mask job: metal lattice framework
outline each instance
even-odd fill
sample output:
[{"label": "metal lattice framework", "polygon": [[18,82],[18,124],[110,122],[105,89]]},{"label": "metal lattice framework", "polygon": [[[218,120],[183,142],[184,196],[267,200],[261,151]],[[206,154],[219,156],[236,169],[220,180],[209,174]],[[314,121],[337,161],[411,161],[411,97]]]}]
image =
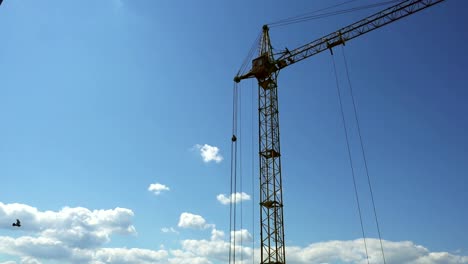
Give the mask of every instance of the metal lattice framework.
[{"label": "metal lattice framework", "polygon": [[[259,146],[260,178],[260,197],[261,235],[261,263],[277,264],[285,262],[284,237],[283,212],[281,166],[279,131],[279,125],[277,85],[277,80],[278,71],[270,72],[268,68],[258,79],[259,85],[258,93],[259,103],[259,134],[260,142]],[[258,63],[266,63],[272,59],[272,51],[267,28],[265,30],[263,36],[261,48],[262,59],[258,60]]]},{"label": "metal lattice framework", "polygon": [[277,78],[280,70],[288,66],[326,50],[332,51],[333,47],[346,44],[345,42],[407,16],[444,1],[445,0],[406,0],[393,6],[307,44],[292,50],[287,50],[274,54],[270,40],[268,26],[263,26],[263,32],[261,40],[260,55],[252,61],[252,67],[247,73],[241,72],[233,79],[236,83],[244,79],[251,78],[256,78],[259,85],[258,91],[259,121],[259,150],[260,172],[260,211],[261,225],[260,229],[261,241],[261,264],[286,264],[285,254],[282,187],[281,164],[277,83]]},{"label": "metal lattice framework", "polygon": [[[333,47],[344,44],[348,41],[403,18],[442,2],[446,0],[407,0],[383,10],[361,20],[315,40],[309,43],[294,49],[281,51],[272,56],[269,63],[278,70],[313,56],[326,50],[331,50]],[[258,71],[253,63],[252,68],[248,73],[242,72],[233,79],[238,82],[244,79],[256,77],[258,79],[257,75]]]},{"label": "metal lattice framework", "polygon": [[345,42],[372,31],[400,19],[415,13],[445,0],[409,0],[390,7],[377,13],[338,30],[314,41],[290,51],[286,51],[282,52],[280,57],[276,59],[278,68],[283,68],[292,64],[300,61],[326,50],[345,43]]}]

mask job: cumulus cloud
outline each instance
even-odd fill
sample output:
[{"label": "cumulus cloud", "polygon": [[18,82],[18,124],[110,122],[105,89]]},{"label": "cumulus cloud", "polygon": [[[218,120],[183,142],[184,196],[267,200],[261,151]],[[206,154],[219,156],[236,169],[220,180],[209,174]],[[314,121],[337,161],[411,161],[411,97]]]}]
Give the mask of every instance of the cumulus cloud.
[{"label": "cumulus cloud", "polygon": [[[1,264],[39,264],[43,261],[50,261],[54,263],[127,264],[140,263],[173,264],[196,263],[200,264],[217,263],[226,263],[231,245],[229,239],[222,230],[217,230],[214,225],[208,224],[203,217],[189,213],[182,213],[179,220],[179,227],[204,229],[211,227],[211,236],[207,239],[187,239],[180,241],[180,247],[172,249],[161,247],[157,249],[127,248],[108,248],[104,246],[113,234],[119,233],[130,235],[136,233],[131,221],[133,213],[130,209],[119,208],[107,210],[91,210],[79,207],[75,208],[66,207],[58,211],[41,211],[33,207],[22,204],[6,204],[0,203],[0,223],[10,223],[12,219],[21,218],[24,228],[19,237],[0,236],[0,256],[9,256],[20,261],[8,261]],[[288,263],[293,264],[318,263],[342,263],[367,264],[364,247],[362,239],[342,241],[338,240],[314,243],[304,247],[289,245],[286,248]],[[468,256],[464,256],[460,253],[434,252],[422,246],[410,241],[384,241],[385,254],[388,263],[408,264],[468,264]],[[237,254],[243,253],[244,260],[235,263],[247,264],[251,263],[253,255],[258,263],[259,249],[251,247],[252,236],[248,230],[244,229],[232,232],[230,236],[235,245]],[[381,263],[380,242],[376,239],[369,238],[367,241],[370,263]],[[2,225],[2,229],[10,229],[12,224]],[[174,228],[167,228],[167,232],[173,232]]]},{"label": "cumulus cloud", "polygon": [[225,241],[221,240],[183,240],[181,243],[183,251],[189,252],[197,256],[202,257],[208,260],[219,260],[227,263],[229,251],[229,243]]},{"label": "cumulus cloud", "polygon": [[[286,249],[289,264],[324,263],[335,264],[340,263],[367,264],[364,247],[362,239],[346,241],[330,241],[311,244],[305,247],[287,246]],[[431,252],[426,248],[409,241],[394,242],[390,241],[383,241],[387,263],[410,264],[468,264],[468,256],[455,255],[447,252]],[[200,258],[207,261],[218,261],[221,263],[226,263],[228,259],[230,245],[226,240],[213,239],[213,235],[211,240],[184,240],[181,242],[182,248],[179,253],[180,258],[191,256]],[[238,263],[251,263],[252,257],[255,256],[255,262],[259,263],[259,248],[253,249],[247,246],[248,242],[241,245],[237,243],[236,248],[237,256],[243,255],[244,261]],[[382,263],[379,241],[376,239],[367,239],[370,263]],[[244,239],[248,239],[250,234],[242,229],[235,232],[242,235]]]},{"label": "cumulus cloud", "polygon": [[175,228],[171,227],[167,228],[169,227],[163,227],[165,228],[161,228],[161,232],[166,233],[172,233],[179,234],[179,233]]},{"label": "cumulus cloud", "polygon": [[[224,239],[224,232],[217,230],[213,228],[210,240],[194,240],[188,239],[181,242],[183,252],[187,252],[192,255],[197,256],[202,260],[206,260],[211,262],[214,261],[219,261],[219,263],[228,263],[229,253],[229,249],[232,245]],[[258,250],[247,246],[246,247],[248,238],[251,238],[250,233],[246,230],[238,230],[231,233],[233,235],[234,233],[238,235],[237,241],[240,241],[240,237],[244,238],[243,244],[237,242],[235,248],[237,256],[243,255],[244,261],[237,259],[236,263],[244,264],[251,263],[253,252]],[[255,262],[259,262],[258,258]]]},{"label": "cumulus cloud", "polygon": [[118,264],[125,263],[134,264],[141,263],[145,264],[154,263],[166,263],[168,252],[164,250],[154,250],[134,248],[89,248],[83,249],[77,248],[73,248],[59,241],[51,239],[48,242],[40,238],[10,238],[0,237],[0,253],[19,256],[24,256],[21,263],[35,264],[40,262],[34,258],[59,261],[62,263],[91,263],[96,264],[113,263]]},{"label": "cumulus cloud", "polygon": [[[107,210],[91,210],[81,207],[69,208],[71,207],[65,207],[56,212],[52,211],[40,211],[36,208],[23,204],[14,203],[12,204],[6,204],[0,203],[0,222],[7,222],[17,218],[22,220],[22,230],[38,234],[44,239],[61,241],[67,245],[74,247],[83,248],[99,246],[109,241],[111,235],[116,233],[121,234],[135,234],[135,229],[131,222],[134,215],[131,210],[123,208],[118,208]],[[7,224],[6,228],[10,229],[15,228]]]},{"label": "cumulus cloud", "polygon": [[[131,210],[123,208],[118,208],[106,210],[91,210],[81,207],[69,208],[71,207],[65,207],[58,211],[41,211],[34,207],[28,205],[15,203],[9,204],[0,203],[0,223],[7,223],[17,218],[22,220],[22,224],[21,229],[26,235],[16,238],[4,236],[0,236],[0,253],[23,257],[22,263],[39,263],[37,259],[59,259],[57,260],[69,259],[77,255],[76,252],[84,252],[98,248],[110,241],[110,237],[115,234],[131,235],[137,233],[132,223],[132,219],[134,215]],[[13,229],[10,223],[9,225],[1,225],[5,229]]]},{"label": "cumulus cloud", "polygon": [[242,230],[231,231],[231,241],[235,241],[236,245],[237,244],[247,243],[252,241],[252,236],[249,231],[245,229],[240,229]]},{"label": "cumulus cloud", "polygon": [[198,144],[193,147],[198,150],[199,150],[204,162],[207,163],[213,161],[217,163],[220,163],[223,159],[223,158],[219,152],[220,152],[219,148],[215,146],[213,146],[206,144],[202,145]]},{"label": "cumulus cloud", "polygon": [[250,200],[251,197],[246,193],[244,192],[241,193],[237,192],[237,193],[227,196],[223,194],[220,194],[216,197],[219,202],[224,205],[227,205],[231,203],[241,203],[239,202]]},{"label": "cumulus cloud", "polygon": [[170,250],[171,256],[168,260],[168,264],[212,264],[212,262],[205,257],[201,257],[199,256],[195,253],[178,249],[176,250]]},{"label": "cumulus cloud", "polygon": [[222,240],[224,237],[224,232],[220,230],[218,230],[215,228],[214,227],[211,233],[211,240]]},{"label": "cumulus cloud", "polygon": [[129,249],[125,248],[103,248],[96,251],[94,259],[99,263],[149,263],[167,263],[166,261],[168,254],[168,252],[164,250],[153,250],[134,248]]},{"label": "cumulus cloud", "polygon": [[185,228],[204,229],[210,227],[213,225],[207,224],[206,220],[201,216],[185,212],[180,215],[178,226],[178,227]]},{"label": "cumulus cloud", "polygon": [[[288,261],[293,264],[312,263],[347,263],[366,264],[367,262],[362,238],[361,239],[346,241],[332,241],[315,243],[303,248],[297,247],[287,247],[288,257]],[[390,241],[383,241],[387,263],[414,264],[442,264],[468,263],[468,256],[459,256],[451,254],[447,252],[431,252],[426,248],[409,241],[394,242]],[[369,257],[370,263],[377,263],[382,262],[379,240],[370,238],[366,240],[368,247]]]},{"label": "cumulus cloud", "polygon": [[38,260],[34,258],[28,257],[23,257],[22,256],[20,264],[21,263],[22,264],[41,264],[43,263]]},{"label": "cumulus cloud", "polygon": [[148,191],[152,192],[156,195],[162,194],[160,193],[164,191],[168,191],[171,189],[165,185],[158,183],[152,183],[154,184],[150,184],[149,188],[148,186]]},{"label": "cumulus cloud", "polygon": [[[203,263],[226,263],[229,252],[230,244],[224,237],[222,232],[213,228],[210,240],[204,239],[197,240],[193,239],[182,240],[180,244],[182,248],[170,250],[155,250],[132,248],[133,249],[121,248],[73,249],[58,243],[48,243],[51,241],[35,241],[31,239],[19,239],[9,238],[13,241],[5,241],[4,237],[0,237],[0,254],[24,255],[31,254],[36,258],[48,259],[70,263],[91,263],[96,264],[113,263],[117,264],[124,263],[159,263],[164,264]],[[342,263],[367,264],[362,238],[348,241],[330,241],[311,244],[305,247],[291,246],[286,247],[288,263],[293,264],[320,263]],[[409,241],[394,242],[390,241],[384,241],[387,262],[403,264],[468,264],[468,256],[462,256],[444,252],[431,252],[426,248]],[[258,258],[259,252],[258,248],[253,249],[247,246],[251,237],[247,230],[238,230],[235,237],[243,237],[243,244],[236,242],[236,252],[243,255],[245,261],[240,263],[250,263],[254,252],[256,258],[255,262],[259,262]],[[371,263],[382,263],[378,239],[367,239],[368,245],[369,258]],[[29,251],[25,246],[26,241],[40,247],[35,251]],[[5,247],[12,247],[10,251],[5,251]],[[64,250],[59,254],[52,254],[57,251]]]}]

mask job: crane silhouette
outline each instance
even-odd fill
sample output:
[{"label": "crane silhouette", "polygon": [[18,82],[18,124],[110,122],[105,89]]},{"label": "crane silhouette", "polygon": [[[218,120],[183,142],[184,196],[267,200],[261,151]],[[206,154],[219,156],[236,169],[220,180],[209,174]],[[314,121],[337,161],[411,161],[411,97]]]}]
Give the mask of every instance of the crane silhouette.
[{"label": "crane silhouette", "polygon": [[[281,165],[280,136],[278,100],[278,84],[277,80],[280,70],[319,53],[329,50],[333,56],[333,48],[342,45],[353,39],[412,14],[444,1],[445,0],[401,0],[395,5],[383,10],[306,44],[290,50],[274,51],[270,39],[269,26],[265,24],[256,44],[259,52],[258,57],[252,60],[251,69],[246,72],[248,59],[245,61],[238,73],[234,78],[234,82],[238,83],[242,80],[250,78],[256,78],[258,83],[259,158],[260,200],[260,264],[285,264],[285,244],[283,214],[283,202]],[[270,25],[284,25],[304,20],[299,16],[277,22]],[[233,254],[229,253],[229,264],[233,256],[233,262],[236,263],[236,253],[234,245]],[[376,214],[374,210],[379,237],[380,233]],[[384,256],[382,243],[380,238],[380,245]]]}]

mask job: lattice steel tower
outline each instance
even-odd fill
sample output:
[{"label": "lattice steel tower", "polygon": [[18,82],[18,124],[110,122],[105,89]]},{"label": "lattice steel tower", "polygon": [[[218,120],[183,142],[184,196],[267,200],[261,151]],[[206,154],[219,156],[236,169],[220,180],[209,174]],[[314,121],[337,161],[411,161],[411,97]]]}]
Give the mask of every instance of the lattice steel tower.
[{"label": "lattice steel tower", "polygon": [[253,69],[259,84],[258,94],[259,102],[259,134],[260,194],[260,212],[261,224],[260,228],[261,236],[261,263],[276,264],[285,263],[284,227],[283,218],[283,207],[280,146],[279,129],[279,119],[277,85],[277,77],[279,70],[273,65],[269,63],[274,60],[267,26],[263,26],[260,57],[253,61]]},{"label": "lattice steel tower", "polygon": [[255,77],[258,82],[259,132],[260,196],[260,219],[261,251],[260,256],[262,264],[281,264],[285,263],[284,227],[283,218],[283,207],[280,142],[279,129],[279,119],[277,85],[277,77],[280,69],[274,65],[275,58],[274,58],[270,41],[268,25],[263,26],[263,32],[260,44],[260,56],[252,61],[252,68],[249,73],[249,76],[236,77],[234,81],[238,82],[242,79],[251,77]]}]

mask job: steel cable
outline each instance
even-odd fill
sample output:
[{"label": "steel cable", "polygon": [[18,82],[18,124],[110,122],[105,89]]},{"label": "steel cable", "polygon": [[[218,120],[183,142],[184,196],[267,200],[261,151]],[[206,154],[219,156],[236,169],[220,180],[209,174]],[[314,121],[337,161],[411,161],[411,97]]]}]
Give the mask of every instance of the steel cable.
[{"label": "steel cable", "polygon": [[357,0],[350,0],[348,1],[334,5],[329,7],[323,8],[313,11],[287,18],[279,20],[274,22],[268,23],[269,26],[273,26],[284,23],[292,21],[292,20],[302,18],[306,16],[311,16],[309,15],[315,14],[319,12],[327,10],[343,5],[356,1]]},{"label": "steel cable", "polygon": [[367,163],[367,159],[366,157],[361,134],[360,124],[357,112],[357,108],[355,102],[353,89],[351,84],[347,61],[344,48],[342,45],[342,51],[346,72],[349,88],[353,106],[355,119],[357,127],[362,154],[365,167],[365,171],[367,176],[367,180],[372,202],[375,220],[377,228],[380,243],[381,251],[384,263],[386,264],[386,262],[383,245],[381,236],[380,227],[377,215],[372,185],[371,182]]},{"label": "steel cable", "polygon": [[262,32],[260,32],[257,36],[252,45],[239,70],[236,76],[239,76],[244,74],[247,72],[245,72],[248,65],[248,63],[252,61],[255,50],[258,49],[260,41],[262,34]]},{"label": "steel cable", "polygon": [[236,210],[235,201],[236,197],[232,194],[236,192],[237,178],[237,135],[237,118],[238,104],[237,106],[238,98],[238,84],[234,82],[233,97],[233,107],[232,128],[231,151],[231,165],[230,188],[230,227],[229,238],[230,242],[229,247],[229,263],[235,263],[236,252],[235,239],[235,232],[234,232],[236,224]]},{"label": "steel cable", "polygon": [[348,156],[351,170],[355,196],[357,203],[358,210],[361,228],[364,243],[367,262],[369,264],[369,258],[367,245],[365,233],[363,224],[362,215],[359,197],[357,189],[356,180],[352,158],[350,147],[349,139],[345,117],[344,112],[342,100],[338,77],[335,60],[332,54],[332,58],[335,76],[338,96],[340,108],[341,115],[345,136]]},{"label": "steel cable", "polygon": [[271,27],[277,27],[284,26],[292,24],[304,22],[312,20],[324,18],[339,15],[362,10],[378,7],[402,1],[403,0],[392,0],[384,2],[360,6],[331,12],[314,15],[313,14],[349,3],[356,0],[353,0],[338,4],[330,7],[317,10],[312,12],[297,16],[286,19],[281,20],[268,24]]},{"label": "steel cable", "polygon": [[[239,245],[240,251],[240,258],[241,264],[243,261],[243,238],[242,234],[243,224],[243,208],[242,197],[243,187],[242,176],[243,178],[242,169],[242,156],[243,158],[242,151],[242,88],[237,92],[239,93],[238,104],[238,109],[239,117],[238,115],[239,129],[239,136],[238,140],[240,141],[239,144],[239,178],[240,208],[240,241]],[[237,192],[235,192],[234,195],[237,199]],[[237,200],[233,201],[237,204]]]},{"label": "steel cable", "polygon": [[252,263],[256,262],[255,261],[255,249],[254,251],[255,245],[255,217],[254,219],[255,211],[255,191],[254,184],[255,180],[254,171],[254,133],[255,135],[254,128],[255,105],[255,99],[254,101],[255,95],[254,82],[255,81],[251,80],[251,133],[251,184],[252,206]]}]

